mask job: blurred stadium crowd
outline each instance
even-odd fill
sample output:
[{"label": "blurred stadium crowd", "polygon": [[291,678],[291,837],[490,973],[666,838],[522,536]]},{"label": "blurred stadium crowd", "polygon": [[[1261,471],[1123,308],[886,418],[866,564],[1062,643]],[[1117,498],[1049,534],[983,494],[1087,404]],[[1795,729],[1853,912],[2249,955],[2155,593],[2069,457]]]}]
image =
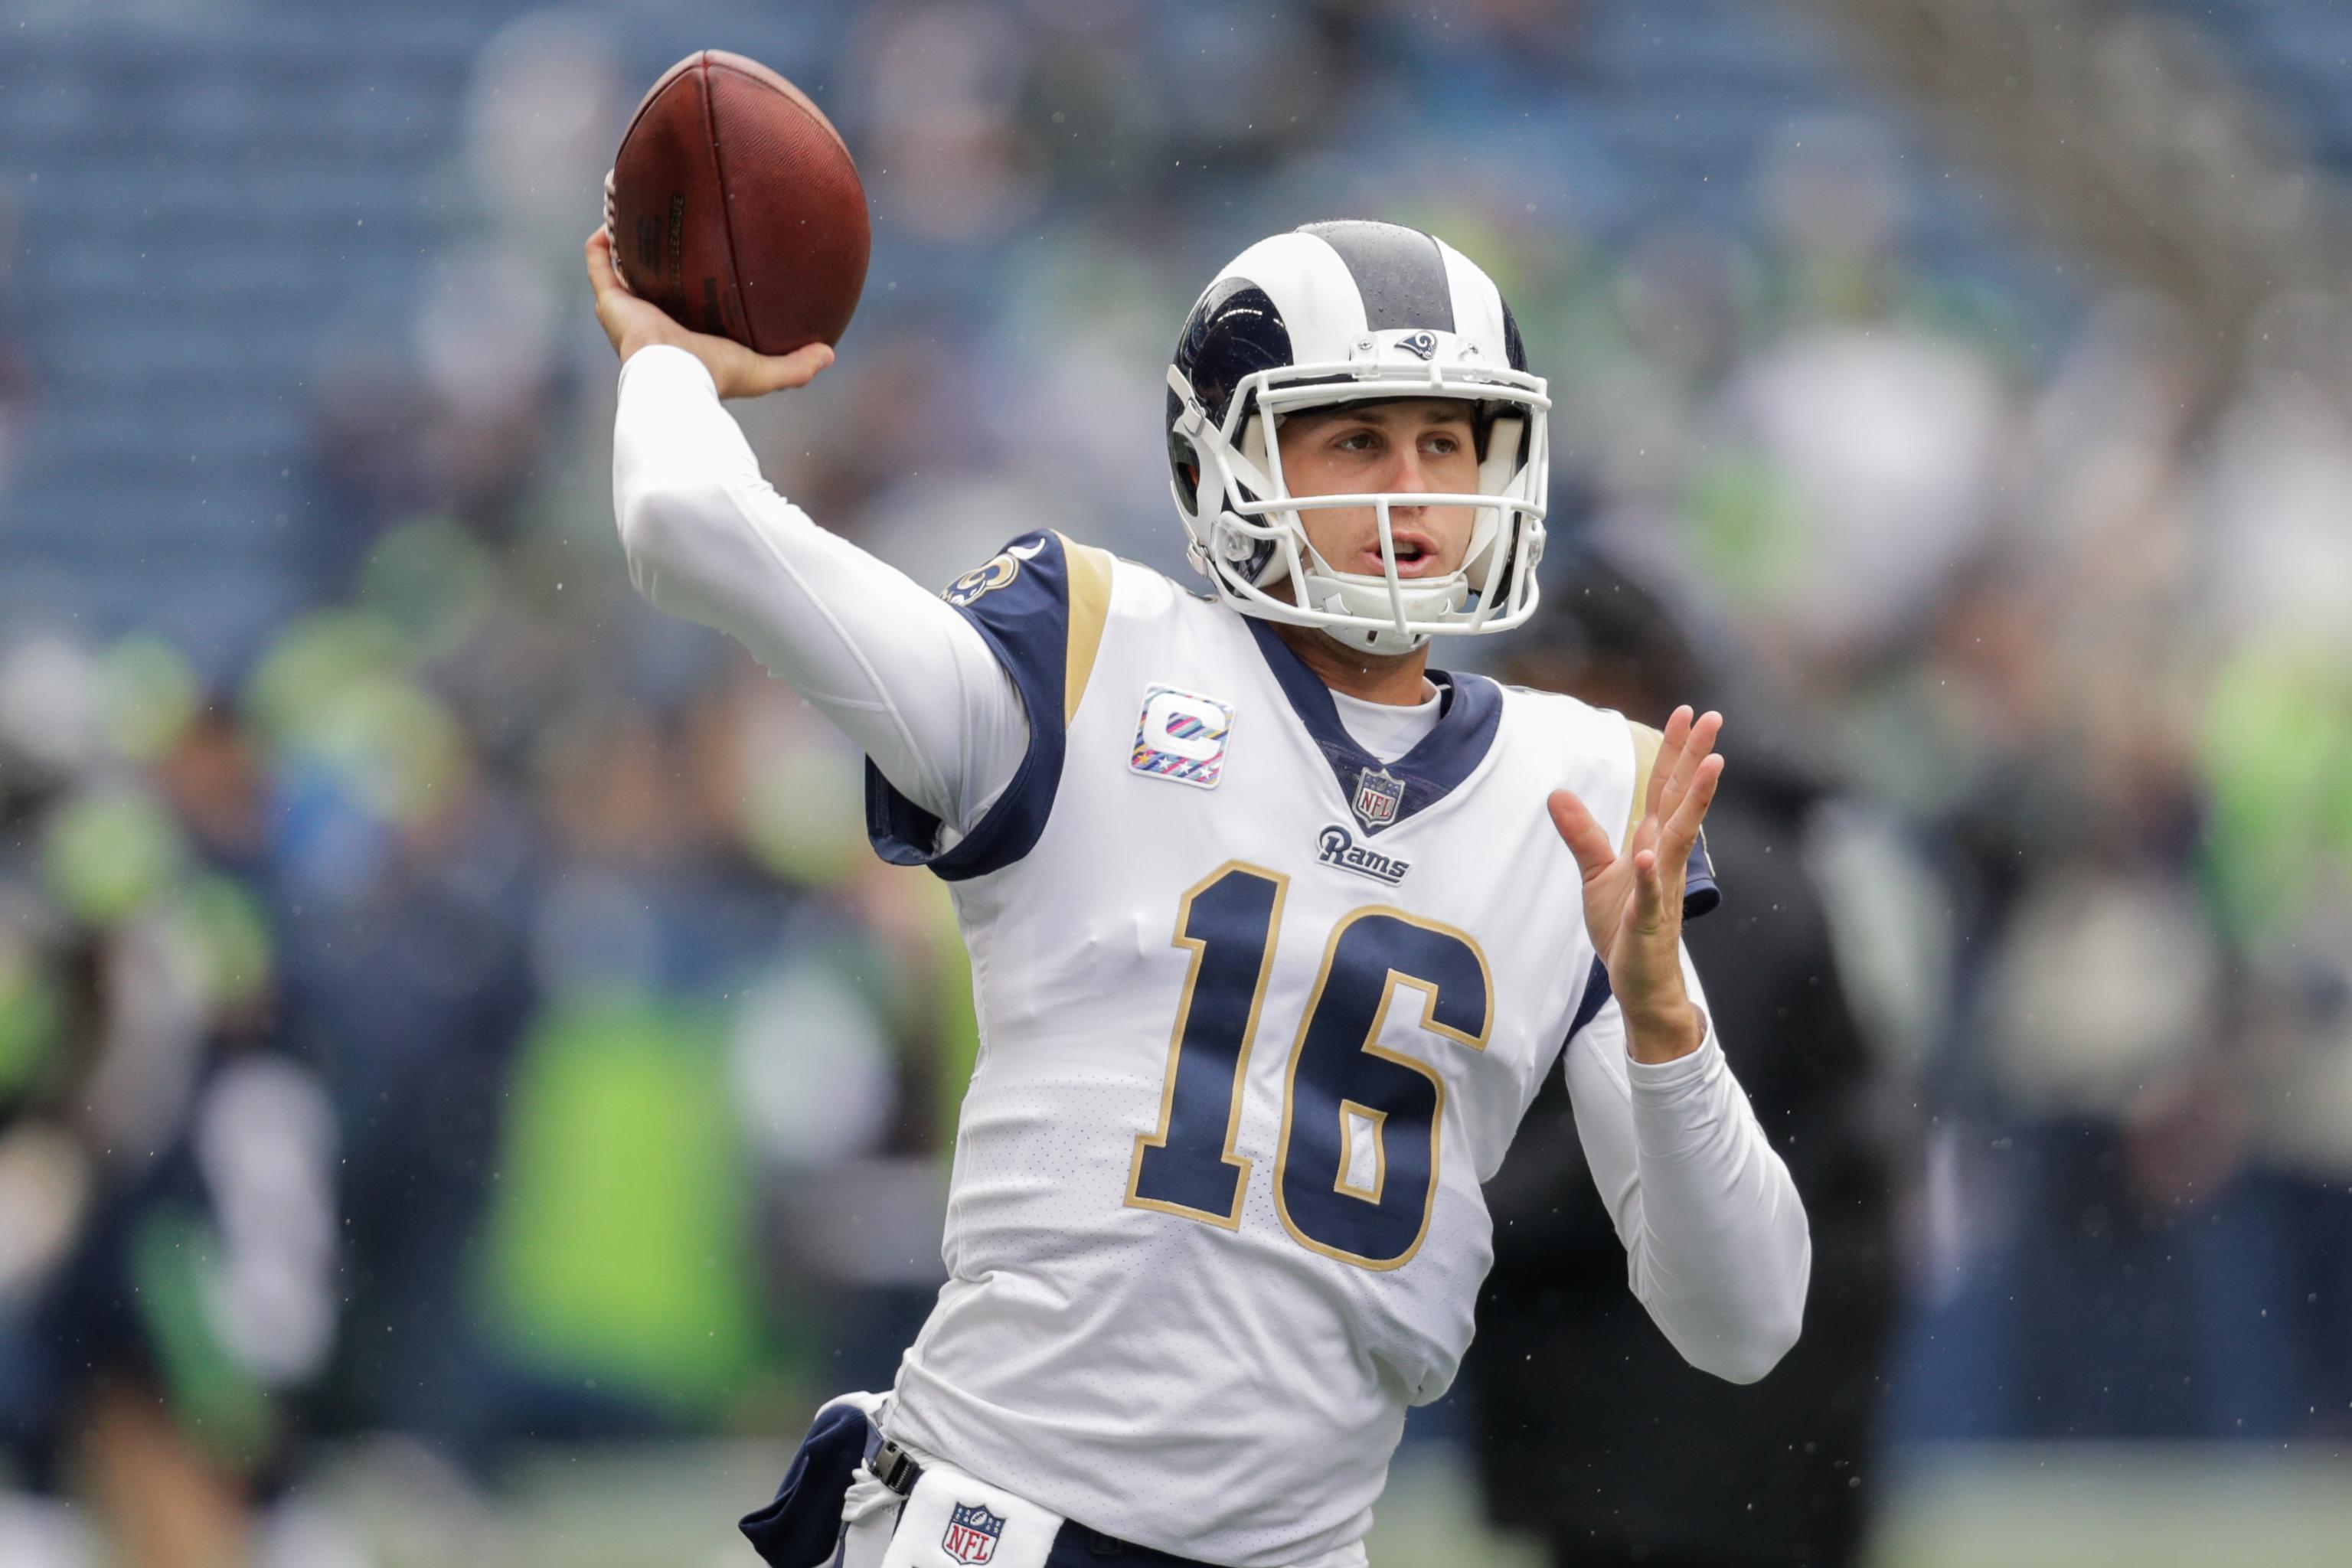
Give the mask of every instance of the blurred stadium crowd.
[{"label": "blurred stadium crowd", "polygon": [[[1749,2],[1121,7],[1037,1],[672,18],[628,5],[537,13],[439,0],[390,18],[272,5],[0,5],[0,1429],[17,1490],[118,1497],[185,1465],[273,1497],[320,1440],[395,1432],[473,1468],[516,1442],[795,1428],[815,1398],[884,1383],[935,1289],[941,1163],[972,1037],[960,952],[938,889],[866,853],[856,757],[732,647],[635,601],[612,533],[607,478],[613,372],[577,271],[604,166],[637,88],[691,47],[739,47],[812,87],[860,155],[878,237],[865,309],[815,390],[739,410],[776,485],[825,523],[933,582],[1042,523],[1181,573],[1161,476],[1160,371],[1191,297],[1250,237],[1324,216],[1380,216],[1442,232],[1498,277],[1558,400],[1549,647],[1574,647],[1598,562],[1654,595],[1693,647],[1692,679],[1728,713],[1731,765],[1803,775],[1815,800],[1780,863],[1815,881],[1868,1062],[1831,1084],[1830,1132],[1886,1162],[1906,1307],[1884,1370],[1879,1438],[2149,1436],[2341,1439],[2352,1426],[2352,316],[2340,300],[2281,298],[2243,354],[2220,358],[2191,320],[2040,254],[1787,8]],[[77,171],[142,217],[78,228]],[[320,188],[367,171],[383,215]]]}]

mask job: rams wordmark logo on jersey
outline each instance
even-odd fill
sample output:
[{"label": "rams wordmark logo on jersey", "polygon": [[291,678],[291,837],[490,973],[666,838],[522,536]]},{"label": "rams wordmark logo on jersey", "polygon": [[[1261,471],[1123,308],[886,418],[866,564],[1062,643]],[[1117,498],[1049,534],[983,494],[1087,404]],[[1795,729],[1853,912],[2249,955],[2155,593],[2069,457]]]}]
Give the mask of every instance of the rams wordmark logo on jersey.
[{"label": "rams wordmark logo on jersey", "polygon": [[1318,836],[1318,862],[1355,872],[1391,886],[1399,885],[1411,868],[1410,862],[1357,844],[1345,826],[1334,824],[1325,826]]},{"label": "rams wordmark logo on jersey", "polygon": [[990,1563],[1006,1521],[1003,1516],[995,1515],[986,1505],[954,1505],[950,1522],[941,1542],[942,1550],[959,1564],[977,1565]]}]

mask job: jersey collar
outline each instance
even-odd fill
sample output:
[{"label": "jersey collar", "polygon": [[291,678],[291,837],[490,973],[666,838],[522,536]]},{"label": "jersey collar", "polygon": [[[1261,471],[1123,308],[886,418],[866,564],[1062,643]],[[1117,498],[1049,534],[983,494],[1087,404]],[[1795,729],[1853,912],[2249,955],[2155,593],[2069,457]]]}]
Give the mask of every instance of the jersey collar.
[{"label": "jersey collar", "polygon": [[1398,824],[1443,800],[1477,768],[1491,748],[1503,708],[1499,688],[1486,678],[1429,669],[1425,676],[1440,691],[1440,712],[1435,727],[1402,757],[1385,764],[1361,747],[1342,723],[1328,688],[1283,641],[1267,621],[1244,616],[1248,628],[1293,710],[1332,770],[1342,796],[1353,808],[1364,793],[1366,774],[1384,775],[1402,789],[1395,793],[1391,816],[1376,819],[1355,808],[1356,826],[1368,837]]}]

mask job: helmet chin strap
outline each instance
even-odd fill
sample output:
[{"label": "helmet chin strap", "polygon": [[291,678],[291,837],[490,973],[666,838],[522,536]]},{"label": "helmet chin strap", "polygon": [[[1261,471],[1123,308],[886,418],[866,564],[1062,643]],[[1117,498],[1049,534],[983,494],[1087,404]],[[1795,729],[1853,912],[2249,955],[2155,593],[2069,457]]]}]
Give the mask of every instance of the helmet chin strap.
[{"label": "helmet chin strap", "polygon": [[[1310,545],[1304,554],[1313,569],[1303,574],[1311,608],[1370,618],[1391,619],[1401,609],[1407,619],[1425,619],[1457,610],[1468,596],[1468,583],[1459,571],[1433,582],[1400,582],[1393,598],[1387,579],[1339,573]],[[1427,631],[1401,631],[1392,625],[1377,627],[1333,627],[1328,629],[1348,646],[1375,654],[1398,655],[1419,649],[1431,639]]]},{"label": "helmet chin strap", "polygon": [[1427,633],[1400,634],[1391,627],[1367,629],[1349,627],[1326,627],[1326,634],[1350,648],[1375,655],[1393,657],[1408,654],[1423,647],[1431,640]]}]

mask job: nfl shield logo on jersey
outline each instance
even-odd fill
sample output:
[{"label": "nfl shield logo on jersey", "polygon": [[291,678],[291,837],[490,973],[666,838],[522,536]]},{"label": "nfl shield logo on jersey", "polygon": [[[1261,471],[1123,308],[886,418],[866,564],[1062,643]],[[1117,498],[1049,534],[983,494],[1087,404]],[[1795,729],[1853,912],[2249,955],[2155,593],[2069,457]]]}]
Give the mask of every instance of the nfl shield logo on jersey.
[{"label": "nfl shield logo on jersey", "polygon": [[1367,769],[1361,771],[1352,803],[1353,811],[1368,832],[1395,819],[1402,804],[1405,788],[1404,782],[1383,769]]},{"label": "nfl shield logo on jersey", "polygon": [[1004,1518],[994,1514],[984,1505],[954,1505],[950,1522],[940,1542],[947,1555],[961,1564],[976,1565],[989,1563],[1006,1522]]}]

